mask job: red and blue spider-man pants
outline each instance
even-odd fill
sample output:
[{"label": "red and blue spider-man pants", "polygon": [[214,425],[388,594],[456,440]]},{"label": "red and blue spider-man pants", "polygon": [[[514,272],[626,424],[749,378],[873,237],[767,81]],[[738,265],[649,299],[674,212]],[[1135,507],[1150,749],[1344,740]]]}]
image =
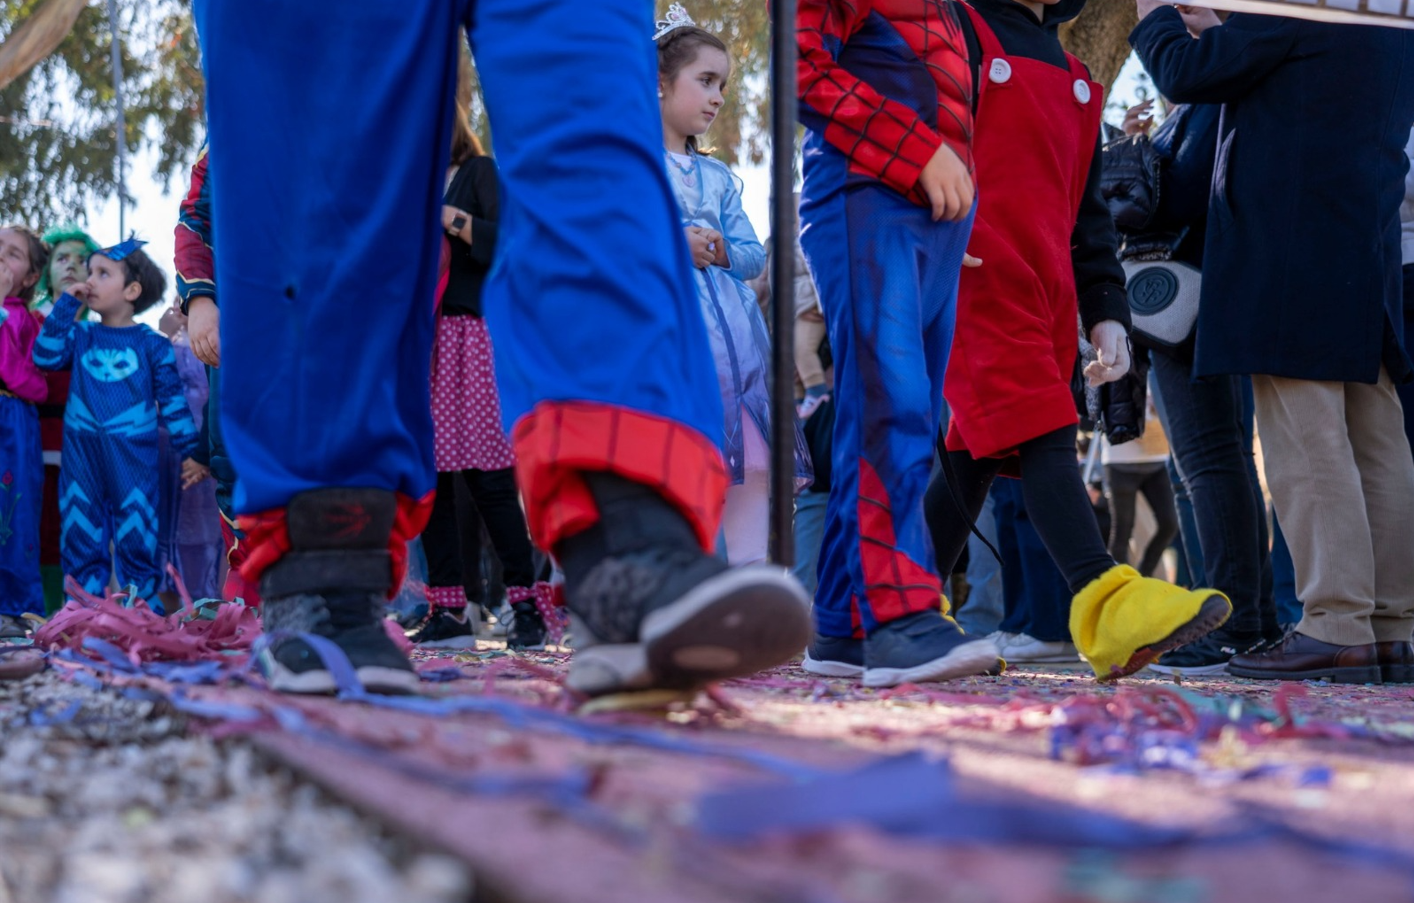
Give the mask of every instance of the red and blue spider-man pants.
[{"label": "red and blue spider-man pants", "polygon": [[852,637],[883,623],[940,605],[941,589],[923,506],[944,404],[942,386],[952,340],[961,261],[971,229],[971,217],[961,223],[933,222],[930,214],[891,189],[848,172],[844,157],[812,135],[808,139],[801,211],[802,243],[818,287],[834,358],[836,397],[832,482],[827,509],[815,607],[817,630],[824,636]]},{"label": "red and blue spider-man pants", "polygon": [[723,413],[675,202],[663,170],[651,7],[641,0],[606,0],[591,11],[568,0],[346,0],[337,4],[258,0],[198,0],[195,7],[207,77],[214,242],[222,320],[223,432],[239,479],[234,500],[252,547],[244,572],[252,579],[288,549],[282,509],[294,494],[327,486],[393,489],[402,500],[393,553],[425,523],[435,482],[429,383],[444,174],[449,152],[460,26],[468,26],[497,145],[504,189],[497,258],[482,300],[497,347],[503,409],[512,424],[531,532],[544,549],[596,522],[598,512],[579,474],[604,469],[652,485],[690,517],[705,547],[714,541],[726,484],[719,448]]}]

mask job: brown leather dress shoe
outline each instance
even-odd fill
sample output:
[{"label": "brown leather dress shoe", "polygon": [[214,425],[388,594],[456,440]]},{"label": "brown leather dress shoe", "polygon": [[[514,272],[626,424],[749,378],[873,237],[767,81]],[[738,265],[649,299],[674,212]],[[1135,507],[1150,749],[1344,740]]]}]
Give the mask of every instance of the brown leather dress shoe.
[{"label": "brown leather dress shoe", "polygon": [[1326,643],[1295,631],[1280,645],[1266,652],[1238,655],[1229,662],[1228,674],[1255,679],[1298,680],[1324,679],[1337,683],[1381,683],[1381,669],[1375,644],[1344,646]]},{"label": "brown leather dress shoe", "polygon": [[1382,642],[1376,644],[1377,658],[1383,683],[1414,683],[1414,645],[1409,642]]}]

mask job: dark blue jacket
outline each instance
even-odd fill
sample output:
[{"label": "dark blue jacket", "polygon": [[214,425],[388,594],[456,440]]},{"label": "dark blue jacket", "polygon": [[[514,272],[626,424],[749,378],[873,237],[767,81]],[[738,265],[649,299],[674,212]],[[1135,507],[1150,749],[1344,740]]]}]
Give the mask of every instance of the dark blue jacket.
[{"label": "dark blue jacket", "polygon": [[1224,104],[1210,201],[1195,374],[1261,374],[1322,381],[1376,382],[1383,363],[1397,381],[1410,373],[1402,347],[1401,275],[1398,215],[1408,163],[1403,152],[1414,117],[1414,32],[1360,25],[1329,25],[1273,16],[1238,14],[1193,41],[1176,10],[1166,7],[1149,14],[1129,38],[1160,92],[1177,103]]}]

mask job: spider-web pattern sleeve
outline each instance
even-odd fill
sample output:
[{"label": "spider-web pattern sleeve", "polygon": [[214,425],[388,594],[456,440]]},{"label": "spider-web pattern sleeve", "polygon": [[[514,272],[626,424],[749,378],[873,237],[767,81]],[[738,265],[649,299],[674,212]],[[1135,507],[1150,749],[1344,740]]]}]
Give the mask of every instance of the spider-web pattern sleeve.
[{"label": "spider-web pattern sleeve", "polygon": [[[871,12],[868,0],[799,0],[797,17],[798,65],[798,88],[804,119],[824,119],[824,138],[847,155],[855,166],[905,195],[924,201],[916,183],[923,168],[945,140],[970,165],[970,112],[966,74],[965,51],[947,50],[945,55],[957,55],[947,68],[959,68],[965,76],[955,99],[940,90],[940,122],[946,134],[929,127],[911,107],[888,98],[838,64],[835,49],[843,45]],[[955,15],[951,13],[935,24],[946,32],[927,36],[962,48],[960,28]]]}]

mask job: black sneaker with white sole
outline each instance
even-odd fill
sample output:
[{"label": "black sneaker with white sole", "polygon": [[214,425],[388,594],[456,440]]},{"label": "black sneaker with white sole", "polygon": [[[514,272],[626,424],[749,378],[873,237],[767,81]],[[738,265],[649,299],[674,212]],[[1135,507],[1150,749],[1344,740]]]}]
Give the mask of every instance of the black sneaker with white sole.
[{"label": "black sneaker with white sole", "polygon": [[864,640],[850,637],[829,637],[817,634],[813,642],[806,652],[801,665],[803,670],[819,676],[845,678],[858,678],[864,674]]},{"label": "black sneaker with white sole", "polygon": [[512,650],[523,651],[545,650],[547,630],[542,616],[534,601],[521,601],[511,605],[511,619],[506,635],[507,647]]},{"label": "black sneaker with white sole", "polygon": [[433,649],[456,649],[475,648],[477,640],[474,620],[469,617],[469,607],[460,611],[444,608],[436,608],[431,611],[415,631],[408,634],[409,640],[416,646]]},{"label": "black sneaker with white sole", "polygon": [[879,625],[864,640],[865,667],[862,682],[865,687],[887,687],[905,683],[946,680],[989,673],[999,662],[998,650],[992,640],[967,636],[958,625],[939,611],[930,609]]},{"label": "black sneaker with white sole", "polygon": [[1149,670],[1168,675],[1177,673],[1196,676],[1226,673],[1231,659],[1238,655],[1256,650],[1264,644],[1262,633],[1240,634],[1219,628],[1193,642],[1161,655],[1158,660],[1148,666]]},{"label": "black sneaker with white sole", "polygon": [[293,693],[332,693],[338,689],[336,679],[314,646],[297,635],[303,633],[326,638],[344,653],[363,687],[374,692],[413,692],[420,681],[407,657],[388,634],[383,617],[393,568],[389,546],[398,504],[390,491],[363,489],[322,489],[299,494],[286,505],[286,526],[291,548],[261,576],[263,629],[272,639],[258,661],[272,689]]},{"label": "black sneaker with white sole", "polygon": [[807,598],[801,585],[782,569],[762,566],[733,569],[702,550],[688,521],[654,489],[608,473],[585,475],[601,517],[595,526],[560,543],[556,556],[565,572],[565,596],[576,644],[567,682],[572,689],[590,695],[647,689],[694,689],[715,681],[748,675],[785,662],[805,649],[812,637]]}]

